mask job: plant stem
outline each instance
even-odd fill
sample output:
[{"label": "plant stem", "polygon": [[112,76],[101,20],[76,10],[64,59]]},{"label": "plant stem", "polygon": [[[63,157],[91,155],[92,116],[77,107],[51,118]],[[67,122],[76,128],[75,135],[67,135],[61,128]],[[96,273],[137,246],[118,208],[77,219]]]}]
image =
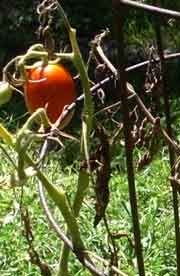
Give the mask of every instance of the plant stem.
[{"label": "plant stem", "polygon": [[13,137],[9,131],[1,124],[0,125],[0,136],[4,141],[5,143],[13,147],[14,147],[14,144]]},{"label": "plant stem", "polygon": [[28,60],[36,58],[42,59],[42,60],[44,64],[48,64],[48,54],[45,50],[39,51],[40,50],[35,48],[41,46],[41,44],[37,44],[30,47],[25,55],[21,57],[17,65],[18,68],[21,76],[22,81],[26,82],[27,80],[27,74],[25,68],[25,62]]},{"label": "plant stem", "polygon": [[21,140],[21,139],[24,135],[32,126],[35,121],[41,121],[42,125],[47,127],[51,126],[51,124],[47,116],[46,112],[44,108],[38,108],[27,120],[23,126],[18,133],[18,135],[17,142]]},{"label": "plant stem", "polygon": [[[75,217],[78,217],[80,209],[81,209],[82,203],[85,196],[86,195],[89,184],[89,176],[85,170],[81,169],[79,173],[78,186],[74,200],[73,209]],[[68,259],[70,251],[68,246],[65,244],[64,243],[61,252],[59,267],[59,272],[58,270],[57,276],[64,276],[68,275]],[[67,236],[68,234],[68,230],[67,232]]]},{"label": "plant stem", "polygon": [[[76,36],[76,30],[72,28],[66,15],[60,3],[56,1],[57,5],[57,9],[62,19],[68,33],[72,48],[72,54],[64,55],[64,57],[70,58],[74,64],[80,76],[81,81],[84,92],[84,110],[82,124],[82,147],[81,149],[82,157],[86,159],[88,167],[88,172],[81,170],[79,176],[78,186],[74,201],[73,210],[76,218],[79,214],[80,209],[87,190],[89,186],[89,176],[90,170],[89,157],[89,153],[90,143],[89,143],[92,126],[92,121],[94,108],[92,98],[90,91],[90,85],[86,66],[81,55]],[[68,270],[67,266],[69,253],[69,250],[66,245],[63,245],[60,261],[60,266],[59,271],[57,275],[60,276],[64,276],[68,275]],[[58,56],[64,58],[62,54]]]},{"label": "plant stem", "polygon": [[88,164],[89,171],[90,171],[89,164],[89,146],[90,134],[92,127],[92,121],[93,117],[94,109],[92,98],[92,96],[90,92],[90,85],[87,71],[78,46],[76,36],[76,30],[72,28],[71,27],[69,34],[70,39],[72,47],[74,54],[74,64],[79,72],[82,85],[84,92],[84,111],[82,125],[82,135],[83,151]]},{"label": "plant stem", "polygon": [[62,188],[58,188],[56,187],[51,183],[49,181],[45,175],[37,168],[37,166],[27,153],[25,153],[24,156],[25,160],[31,165],[36,172],[36,175],[43,185],[47,191],[49,195],[60,210],[67,225],[69,232],[71,236],[74,247],[74,250],[79,251],[81,254],[83,249],[84,251],[84,246],[80,236],[79,226],[78,225],[75,217],[70,206],[67,198],[65,193]]},{"label": "plant stem", "polygon": [[[73,55],[72,63],[73,62],[80,76],[81,81],[84,92],[84,111],[82,123],[82,147],[81,149],[82,153],[82,157],[86,159],[88,166],[88,172],[81,170],[79,176],[78,186],[74,201],[73,210],[76,218],[79,214],[80,209],[88,188],[89,186],[89,175],[90,171],[89,156],[89,151],[90,145],[89,147],[90,134],[92,127],[93,109],[94,111],[92,97],[90,91],[90,87],[88,75],[87,70],[79,49],[76,36],[76,30],[71,27],[67,18],[60,4],[58,5],[60,14],[62,16],[65,25],[69,34],[69,38],[71,43]],[[69,248],[64,244],[61,252],[59,268],[57,275],[60,276],[68,275],[68,264]]]}]

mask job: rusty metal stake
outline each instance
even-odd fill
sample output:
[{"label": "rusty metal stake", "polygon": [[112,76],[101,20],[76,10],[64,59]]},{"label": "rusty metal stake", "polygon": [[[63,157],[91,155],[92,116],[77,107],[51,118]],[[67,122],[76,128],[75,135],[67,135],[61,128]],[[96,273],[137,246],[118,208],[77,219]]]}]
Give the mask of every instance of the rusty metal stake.
[{"label": "rusty metal stake", "polygon": [[[141,242],[140,227],[138,215],[138,211],[137,202],[135,182],[133,162],[133,147],[131,139],[131,131],[129,114],[127,98],[126,85],[126,75],[125,71],[124,52],[124,46],[123,25],[124,21],[123,19],[125,11],[123,5],[117,14],[116,8],[113,4],[114,11],[115,25],[115,34],[118,45],[118,68],[119,75],[118,73],[117,88],[117,92],[120,92],[119,96],[122,102],[123,118],[124,127],[125,147],[126,156],[127,172],[129,191],[130,200],[133,226],[135,245],[135,251],[137,258],[138,271],[140,276],[145,276],[144,262]],[[114,4],[114,1],[111,2]]]},{"label": "rusty metal stake", "polygon": [[[165,58],[164,58],[162,42],[161,26],[160,22],[161,21],[156,18],[155,23],[156,21],[155,26],[156,38],[159,56],[161,65],[162,83],[162,89],[164,100],[165,117],[166,117],[167,132],[170,138],[174,138],[172,136],[172,131],[170,113],[170,107],[168,93],[168,85],[166,77]],[[178,192],[175,185],[173,180],[169,180],[171,181],[172,191],[173,202],[174,216],[175,224],[176,244],[176,252],[177,272],[177,276],[180,276],[180,234],[179,221],[178,196]],[[169,144],[168,146],[170,162],[171,172],[171,177],[173,177],[174,173],[173,171],[175,159],[175,154],[173,149],[171,145]]]}]

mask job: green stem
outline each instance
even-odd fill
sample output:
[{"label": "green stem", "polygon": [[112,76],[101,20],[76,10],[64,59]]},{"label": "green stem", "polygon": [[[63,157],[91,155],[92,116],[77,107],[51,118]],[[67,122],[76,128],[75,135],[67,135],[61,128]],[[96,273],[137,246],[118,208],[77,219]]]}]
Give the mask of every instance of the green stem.
[{"label": "green stem", "polygon": [[13,166],[15,170],[18,170],[18,168],[15,163],[15,162],[10,155],[6,149],[7,148],[3,148],[5,147],[1,144],[0,145],[0,150],[2,151],[9,161]]},{"label": "green stem", "polygon": [[94,107],[93,105],[92,96],[90,92],[90,84],[87,71],[86,66],[82,57],[77,41],[76,34],[76,30],[72,28],[70,28],[69,32],[69,36],[71,43],[74,56],[73,62],[78,72],[79,72],[82,85],[84,92],[84,121],[86,125],[87,123],[87,133],[86,138],[88,142],[89,140],[89,135],[91,131],[92,127],[92,123]]},{"label": "green stem", "polygon": [[[72,61],[73,61],[74,55],[73,53],[55,53],[55,55],[54,53],[55,57],[59,58],[60,60],[63,59],[67,61],[67,60]],[[51,60],[53,61],[48,62],[51,63],[55,63],[55,61]]]},{"label": "green stem", "polygon": [[48,53],[45,51],[43,51],[33,50],[33,46],[37,46],[38,45],[33,45],[27,52],[19,61],[17,67],[18,65],[18,67],[21,77],[22,80],[27,81],[27,74],[25,68],[25,62],[30,59],[38,58],[43,60],[44,64],[48,64]]},{"label": "green stem", "polygon": [[38,43],[40,44],[35,44],[31,46],[28,50],[28,52],[37,51],[44,52],[45,50],[44,46],[42,45],[44,44]]},{"label": "green stem", "polygon": [[89,174],[83,169],[81,169],[79,173],[78,186],[78,188],[75,197],[73,207],[73,209],[75,217],[78,217],[80,211],[84,198],[87,193],[87,190],[89,186]]},{"label": "green stem", "polygon": [[69,32],[71,28],[69,21],[61,5],[58,1],[58,0],[56,1],[57,5],[57,9],[58,7],[57,11],[58,9],[60,16],[61,17],[66,28],[68,33],[69,33]]},{"label": "green stem", "polygon": [[65,193],[62,188],[58,188],[51,184],[47,178],[37,167],[35,163],[26,152],[25,155],[25,159],[29,164],[36,171],[36,175],[41,182],[56,205],[60,210],[67,225],[69,232],[71,236],[75,251],[76,250],[84,250],[84,246],[80,236],[80,233],[78,225],[75,217],[72,211]]},{"label": "green stem", "polygon": [[50,123],[45,110],[44,108],[38,108],[27,120],[23,126],[20,130],[17,135],[17,142],[21,140],[22,137],[24,137],[25,133],[30,130],[35,121],[41,121],[42,125],[47,127],[51,126],[51,123]]},{"label": "green stem", "polygon": [[[59,264],[59,269],[57,273],[57,276],[69,276],[68,269],[68,260],[70,252],[69,247],[64,243],[62,248],[61,251],[60,259]],[[66,234],[68,237],[69,233],[68,230],[66,230]]]},{"label": "green stem", "polygon": [[84,113],[83,117],[82,134],[82,150],[88,163],[88,168],[89,166],[89,145],[90,133],[92,128],[92,124],[93,112],[94,108],[92,98],[90,91],[90,87],[88,75],[86,67],[79,48],[76,36],[76,29],[72,28],[66,15],[60,3],[57,0],[57,5],[59,13],[60,13],[60,17],[62,17],[63,21],[69,35],[70,43],[71,41],[72,51],[74,56],[73,60],[72,60],[76,68],[80,75],[80,77],[84,91]]},{"label": "green stem", "polygon": [[[85,170],[80,170],[78,184],[78,188],[75,197],[73,207],[73,209],[75,217],[78,217],[85,195],[86,195],[89,184],[89,176]],[[70,251],[66,244],[63,244],[63,246],[61,252],[60,260],[59,265],[59,270],[57,274],[57,276],[64,276],[68,275],[68,259]],[[69,234],[67,230],[67,235]]]},{"label": "green stem", "polygon": [[3,69],[3,81],[8,81],[7,73],[9,68],[14,64],[17,64],[15,63],[23,57],[24,56],[17,56],[11,60],[7,63]]},{"label": "green stem", "polygon": [[[63,9],[58,2],[58,9],[63,20],[66,28],[68,32],[72,48],[73,58],[72,60],[80,76],[81,81],[84,92],[84,110],[82,126],[82,147],[81,149],[82,153],[82,157],[86,159],[88,166],[88,172],[81,170],[79,176],[78,186],[74,201],[73,211],[76,218],[79,214],[79,212],[84,198],[86,193],[89,186],[89,177],[90,169],[89,158],[90,142],[89,144],[90,139],[90,135],[92,127],[93,109],[93,104],[92,97],[90,91],[90,86],[87,69],[83,60],[77,41],[76,34],[76,30],[71,27],[67,17]],[[57,276],[63,276],[68,275],[68,262],[69,250],[66,245],[64,245],[61,254],[59,270]]]},{"label": "green stem", "polygon": [[0,125],[0,136],[4,141],[4,142],[10,146],[14,147],[14,141],[13,137],[9,131],[1,124]]}]

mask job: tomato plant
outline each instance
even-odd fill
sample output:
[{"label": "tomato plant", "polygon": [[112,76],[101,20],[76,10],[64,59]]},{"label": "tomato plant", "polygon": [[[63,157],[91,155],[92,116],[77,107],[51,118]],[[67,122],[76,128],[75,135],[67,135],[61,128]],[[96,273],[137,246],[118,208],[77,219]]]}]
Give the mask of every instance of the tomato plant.
[{"label": "tomato plant", "polygon": [[73,79],[71,75],[64,66],[56,64],[52,64],[44,65],[40,64],[36,67],[28,70],[27,75],[28,79],[25,85],[25,101],[28,109],[31,114],[39,108],[42,107],[46,108],[47,115],[51,123],[55,123],[61,114],[65,106],[70,104],[74,101],[76,97],[75,84]]}]

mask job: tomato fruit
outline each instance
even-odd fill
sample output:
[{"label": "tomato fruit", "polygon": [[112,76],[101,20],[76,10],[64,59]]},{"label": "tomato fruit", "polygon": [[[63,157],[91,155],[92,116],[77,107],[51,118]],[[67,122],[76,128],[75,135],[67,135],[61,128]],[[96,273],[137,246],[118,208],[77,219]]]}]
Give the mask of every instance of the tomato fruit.
[{"label": "tomato fruit", "polygon": [[0,84],[0,106],[7,103],[8,102],[9,102],[12,96],[12,88],[11,88],[9,83],[4,81],[1,81]]},{"label": "tomato fruit", "polygon": [[[54,123],[59,117],[62,113],[63,110],[66,105],[69,105],[75,100],[76,96],[75,84],[73,79],[71,75],[64,66],[56,64],[49,64],[44,66],[40,63],[37,67],[28,70],[27,73],[28,79],[26,83],[24,88],[25,96],[25,101],[28,109],[30,113],[32,113],[39,108],[42,107],[46,108],[47,115],[51,123]],[[66,121],[68,123],[72,116],[72,112]]]}]

